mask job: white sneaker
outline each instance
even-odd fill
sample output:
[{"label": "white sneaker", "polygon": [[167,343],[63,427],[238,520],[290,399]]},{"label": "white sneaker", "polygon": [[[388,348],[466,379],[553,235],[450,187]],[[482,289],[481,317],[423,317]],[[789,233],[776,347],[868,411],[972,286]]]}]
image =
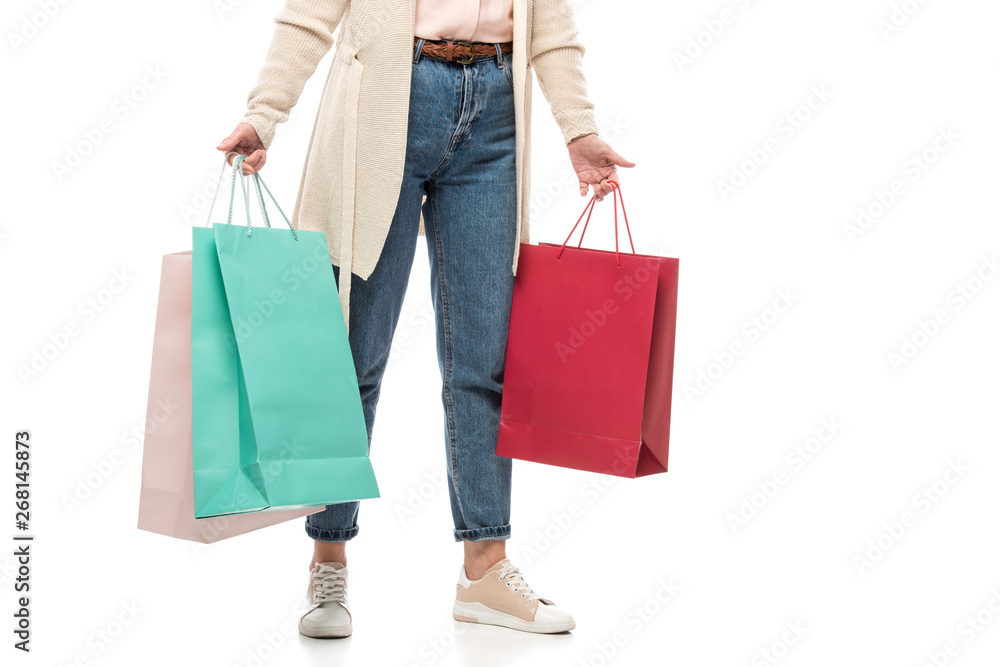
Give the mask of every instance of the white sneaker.
[{"label": "white sneaker", "polygon": [[352,617],[348,608],[346,593],[348,569],[339,562],[323,562],[315,564],[311,570],[306,598],[310,606],[300,619],[298,625],[299,632],[306,636],[319,638],[332,637],[346,637],[352,634]]}]

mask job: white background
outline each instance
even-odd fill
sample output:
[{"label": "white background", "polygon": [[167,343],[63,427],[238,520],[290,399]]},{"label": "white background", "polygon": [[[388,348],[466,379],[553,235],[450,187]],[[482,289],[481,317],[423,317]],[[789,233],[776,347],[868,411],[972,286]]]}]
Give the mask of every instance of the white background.
[{"label": "white background", "polygon": [[[0,549],[5,664],[323,665],[346,664],[447,665],[798,665],[889,664],[986,666],[1000,655],[1000,564],[997,404],[1000,280],[990,265],[1000,249],[996,210],[1000,4],[976,0],[575,2],[589,87],[604,137],[637,167],[620,173],[638,251],[680,258],[680,290],[670,473],[639,479],[612,479],[520,461],[514,463],[513,533],[507,552],[536,591],[564,606],[578,621],[570,634],[547,636],[454,622],[450,614],[462,548],[454,541],[443,471],[444,442],[425,253],[419,249],[400,329],[414,341],[395,350],[383,386],[372,456],[383,497],[362,503],[359,537],[349,546],[354,636],[321,642],[297,635],[294,608],[304,592],[311,547],[300,520],[202,548],[136,529],[143,427],[161,255],[190,248],[190,227],[201,224],[222,156],[214,147],[239,120],[269,43],[279,1],[55,2],[6,1],[2,16],[3,214],[0,224],[4,373],[0,429],[6,442],[2,492],[5,541],[13,534],[13,438],[17,429],[33,432],[33,654],[12,650],[13,546]],[[571,167],[541,90],[535,90],[532,242],[562,240],[585,202],[561,181]],[[276,138],[262,174],[287,211],[292,208],[329,54]],[[74,321],[81,330],[33,376],[21,374],[33,355]],[[69,174],[54,168],[108,117],[112,128]],[[126,286],[91,320],[77,307],[107,289],[117,271],[127,275]],[[610,205],[598,206],[587,245],[612,248]],[[860,207],[874,211],[872,222],[852,236]],[[719,191],[735,172],[749,174],[727,197]],[[769,310],[784,291],[793,304],[779,314]],[[793,453],[821,434],[807,462]],[[126,117],[118,112],[122,94],[136,101]],[[92,475],[114,457],[108,477]]]}]

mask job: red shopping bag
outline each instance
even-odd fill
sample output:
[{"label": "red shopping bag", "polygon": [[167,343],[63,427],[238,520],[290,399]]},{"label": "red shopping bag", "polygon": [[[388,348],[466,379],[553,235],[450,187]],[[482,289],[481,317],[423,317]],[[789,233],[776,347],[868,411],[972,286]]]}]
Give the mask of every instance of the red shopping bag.
[{"label": "red shopping bag", "polygon": [[[666,257],[618,252],[617,235],[618,184],[614,182],[616,248],[614,252],[581,248],[595,200],[593,196],[563,244],[521,244],[513,296],[503,384],[501,416],[496,455],[629,478],[667,471],[677,300],[678,260]],[[565,247],[585,213],[587,218],[577,247]],[[632,240],[622,199],[622,210],[631,246]]]}]

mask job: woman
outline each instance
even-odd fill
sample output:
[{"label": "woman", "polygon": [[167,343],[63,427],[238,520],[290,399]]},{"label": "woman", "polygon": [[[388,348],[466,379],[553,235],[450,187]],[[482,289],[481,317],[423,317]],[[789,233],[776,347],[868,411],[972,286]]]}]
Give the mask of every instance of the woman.
[{"label": "woman", "polygon": [[[247,175],[263,168],[277,122],[284,122],[318,63],[331,47],[336,27],[341,31],[315,123],[293,215],[296,228],[325,231],[349,334],[370,441],[380,385],[407,284],[418,234],[427,236],[448,458],[448,483],[456,540],[465,544],[452,617],[459,621],[487,623],[533,632],[561,632],[575,627],[572,616],[532,591],[504,551],[510,533],[511,459],[495,456],[509,314],[519,243],[528,241],[530,114],[532,71],[536,74],[565,140],[582,196],[591,188],[599,200],[610,192],[616,166],[633,167],[599,138],[582,70],[583,47],[579,42],[569,0],[286,0],[244,119],[217,149],[247,155],[242,168]],[[346,596],[346,542],[357,535],[358,501],[333,505],[306,518],[305,531],[315,541],[309,576],[309,609],[299,620],[300,633],[315,637],[348,636],[353,628]]]}]

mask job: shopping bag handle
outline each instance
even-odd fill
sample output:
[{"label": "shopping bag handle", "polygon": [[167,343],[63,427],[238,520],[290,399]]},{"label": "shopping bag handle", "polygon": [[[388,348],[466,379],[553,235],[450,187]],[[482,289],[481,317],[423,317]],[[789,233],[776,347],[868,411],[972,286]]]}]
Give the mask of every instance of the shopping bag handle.
[{"label": "shopping bag handle", "polygon": [[[224,171],[227,164],[229,155],[238,155],[233,163],[229,210],[226,224],[232,224],[233,205],[235,198],[235,184],[237,175],[240,176],[241,189],[244,195],[245,209],[247,217],[247,237],[251,235],[252,227],[249,209],[249,198],[242,168],[242,164],[248,155],[236,154],[234,150],[226,153],[204,227],[208,227],[220,187]],[[297,232],[265,183],[256,171],[253,175],[253,182],[262,216],[266,226],[271,227],[264,200],[261,191],[262,186],[288,225],[295,239],[298,240]]]},{"label": "shopping bag handle", "polygon": [[[230,155],[240,156],[236,151],[230,151],[225,154],[222,167],[220,170],[213,196],[206,219],[204,226],[208,226],[211,220],[211,216],[221,187],[222,177],[228,164],[228,159]],[[236,171],[234,166],[232,176],[229,218],[226,223],[231,225],[232,203],[235,192],[235,185]],[[261,211],[267,225],[268,220],[261,203]]]},{"label": "shopping bag handle", "polygon": [[[615,247],[616,261],[618,267],[621,266],[619,253],[618,240],[618,221],[617,210],[619,197],[621,196],[621,205],[626,229],[633,255],[635,253],[634,244],[633,244],[624,203],[624,198],[620,194],[620,184],[610,179],[608,183],[612,185],[614,200]],[[587,215],[587,219],[581,232],[581,236],[577,248],[581,247],[582,243],[596,200],[596,192],[591,198],[556,255],[556,259],[560,259],[563,250],[585,214]]]}]

